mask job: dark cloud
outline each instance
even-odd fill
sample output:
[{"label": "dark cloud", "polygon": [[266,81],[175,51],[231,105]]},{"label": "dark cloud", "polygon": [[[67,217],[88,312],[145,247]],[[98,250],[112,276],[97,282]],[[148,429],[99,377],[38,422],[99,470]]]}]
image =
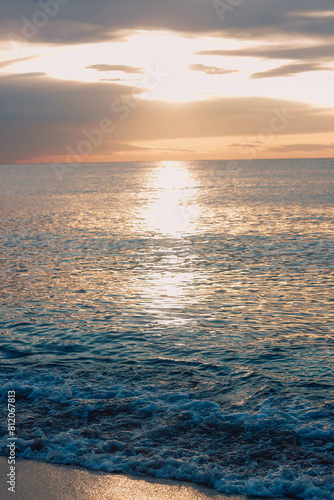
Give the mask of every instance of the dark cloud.
[{"label": "dark cloud", "polygon": [[248,136],[257,136],[264,128],[268,128],[275,116],[289,114],[288,124],[281,129],[279,133],[292,134],[334,132],[334,114],[325,109],[320,109],[304,104],[275,99],[250,97],[236,98],[218,98],[202,101],[179,103],[145,100],[140,97],[141,91],[132,87],[113,83],[81,83],[56,80],[46,77],[30,78],[0,78],[0,141],[2,145],[0,162],[28,161],[33,158],[54,155],[66,154],[66,147],[70,146],[75,149],[77,144],[85,138],[85,132],[98,128],[102,120],[111,120],[115,126],[113,133],[105,136],[105,140],[94,149],[94,154],[106,154],[110,143],[130,144],[139,141],[143,142],[152,140],[206,137]]},{"label": "dark cloud", "polygon": [[266,60],[290,60],[295,62],[283,65],[273,69],[262,72],[254,73],[250,78],[254,79],[289,76],[293,76],[297,74],[312,71],[323,71],[325,70],[332,71],[333,67],[325,65],[333,61],[334,51],[334,46],[331,44],[323,44],[321,45],[315,45],[307,47],[291,47],[287,46],[273,47],[267,47],[263,46],[233,50],[221,50],[197,51],[196,55],[208,56],[239,57],[249,57],[258,58]]},{"label": "dark cloud", "polygon": [[32,42],[41,41],[57,43],[73,43],[99,41],[121,36],[129,30],[139,29],[170,30],[191,34],[221,34],[246,38],[250,36],[260,38],[264,35],[301,35],[319,37],[334,35],[334,18],[330,16],[326,17],[307,16],[315,10],[322,12],[333,10],[333,0],[320,0],[315,4],[314,0],[246,0],[225,12],[221,5],[230,3],[224,1],[192,0],[170,0],[166,1],[148,0],[71,0],[67,1],[47,0],[1,0],[0,36],[6,40],[10,32],[20,36],[28,37]]},{"label": "dark cloud", "polygon": [[116,98],[126,95],[139,95],[142,91],[134,87],[116,84],[90,83],[84,83],[58,80],[47,77],[41,78],[33,78],[23,79],[13,75],[0,78],[0,125],[4,126],[8,124],[19,125],[29,125],[48,123],[56,124],[89,123],[94,122],[100,117],[105,117],[106,107]]},{"label": "dark cloud", "polygon": [[78,142],[82,130],[92,128],[104,118],[109,118],[112,114],[110,106],[116,99],[120,100],[123,96],[131,99],[141,91],[126,85],[95,83],[91,84],[56,80],[46,77],[17,78],[13,76],[0,78],[0,143],[2,144],[0,162],[18,161],[50,154],[64,154],[66,145]]},{"label": "dark cloud", "polygon": [[208,66],[201,64],[194,64],[189,67],[190,70],[203,72],[210,75],[219,75],[232,73],[237,71],[235,70],[228,70],[226,69],[213,66]]},{"label": "dark cloud", "polygon": [[85,68],[96,70],[102,72],[115,71],[119,71],[124,73],[133,74],[143,73],[143,71],[141,68],[124,65],[115,65],[101,64],[97,64],[95,65],[88,66]]},{"label": "dark cloud", "polygon": [[275,59],[306,60],[321,60],[319,61],[327,60],[332,61],[334,56],[334,48],[333,44],[324,44],[320,45],[317,45],[305,47],[291,47],[287,46],[275,47],[258,47],[246,48],[235,50],[220,50],[200,51],[196,52],[197,55],[214,56],[248,57],[251,57],[267,59]]},{"label": "dark cloud", "polygon": [[250,78],[253,79],[259,79],[277,77],[291,77],[301,73],[307,72],[318,71],[331,70],[331,68],[323,66],[323,65],[315,63],[297,63],[285,65],[269,70],[252,74]]}]

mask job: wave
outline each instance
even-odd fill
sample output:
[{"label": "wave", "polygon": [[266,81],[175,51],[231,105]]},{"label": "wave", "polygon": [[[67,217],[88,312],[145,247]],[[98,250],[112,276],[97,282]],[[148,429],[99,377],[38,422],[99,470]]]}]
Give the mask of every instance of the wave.
[{"label": "wave", "polygon": [[[210,486],[223,493],[276,497],[286,496],[304,499],[334,499],[333,469],[334,453],[333,402],[316,403],[300,396],[274,396],[265,398],[250,410],[247,405],[229,403],[219,404],[215,401],[201,397],[193,391],[170,389],[167,384],[153,385],[133,382],[115,383],[110,373],[96,372],[94,378],[91,372],[66,370],[54,367],[41,369],[25,369],[3,377],[1,385],[2,408],[4,408],[8,390],[15,390],[18,422],[17,437],[17,453],[19,457],[63,464],[83,466],[90,469],[190,481]],[[7,441],[6,430],[3,426],[0,441],[0,450],[5,456]]]}]

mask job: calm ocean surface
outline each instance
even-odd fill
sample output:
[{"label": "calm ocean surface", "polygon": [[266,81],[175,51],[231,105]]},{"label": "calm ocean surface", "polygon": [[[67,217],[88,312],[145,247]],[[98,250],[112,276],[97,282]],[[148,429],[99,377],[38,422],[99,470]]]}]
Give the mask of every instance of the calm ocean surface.
[{"label": "calm ocean surface", "polygon": [[6,455],[7,433],[6,427],[7,391],[14,388],[17,395],[17,450],[22,457],[97,469],[188,480],[214,486],[219,492],[308,499],[334,499],[333,298],[333,186],[334,160],[287,160],[85,164],[63,174],[46,165],[1,166],[1,306],[0,327],[1,357],[1,455]]}]

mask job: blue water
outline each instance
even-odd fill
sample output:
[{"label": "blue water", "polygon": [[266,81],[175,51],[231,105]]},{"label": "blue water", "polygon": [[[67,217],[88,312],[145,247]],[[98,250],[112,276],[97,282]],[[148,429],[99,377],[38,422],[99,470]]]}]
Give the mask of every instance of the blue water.
[{"label": "blue water", "polygon": [[0,328],[1,354],[1,451],[6,455],[6,391],[14,389],[17,395],[17,444],[18,456],[57,463],[80,465],[92,469],[188,480],[213,486],[220,492],[308,499],[334,499],[333,300],[332,288],[333,238],[333,182],[334,160],[285,160],[86,164],[61,172],[48,165],[1,166],[1,307]]}]

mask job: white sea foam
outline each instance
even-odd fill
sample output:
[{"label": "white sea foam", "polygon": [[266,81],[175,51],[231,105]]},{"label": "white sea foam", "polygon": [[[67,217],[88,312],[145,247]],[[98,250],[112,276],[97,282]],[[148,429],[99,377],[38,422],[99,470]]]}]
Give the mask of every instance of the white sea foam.
[{"label": "white sea foam", "polygon": [[[273,497],[286,496],[305,499],[334,499],[333,469],[334,427],[325,409],[313,408],[307,399],[297,398],[285,402],[280,398],[271,397],[264,400],[256,409],[251,411],[222,407],[213,401],[196,399],[195,394],[173,391],[167,391],[158,386],[122,385],[110,385],[108,378],[99,377],[99,383],[88,385],[79,375],[69,377],[53,369],[53,373],[26,371],[16,375],[15,380],[4,382],[1,390],[3,399],[10,388],[16,391],[21,414],[20,434],[17,445],[20,457],[72,465],[79,465],[95,470],[140,474],[195,482],[209,485],[221,492]],[[0,442],[4,454],[6,449],[6,436]],[[275,457],[269,461],[259,459],[270,454]]]}]

